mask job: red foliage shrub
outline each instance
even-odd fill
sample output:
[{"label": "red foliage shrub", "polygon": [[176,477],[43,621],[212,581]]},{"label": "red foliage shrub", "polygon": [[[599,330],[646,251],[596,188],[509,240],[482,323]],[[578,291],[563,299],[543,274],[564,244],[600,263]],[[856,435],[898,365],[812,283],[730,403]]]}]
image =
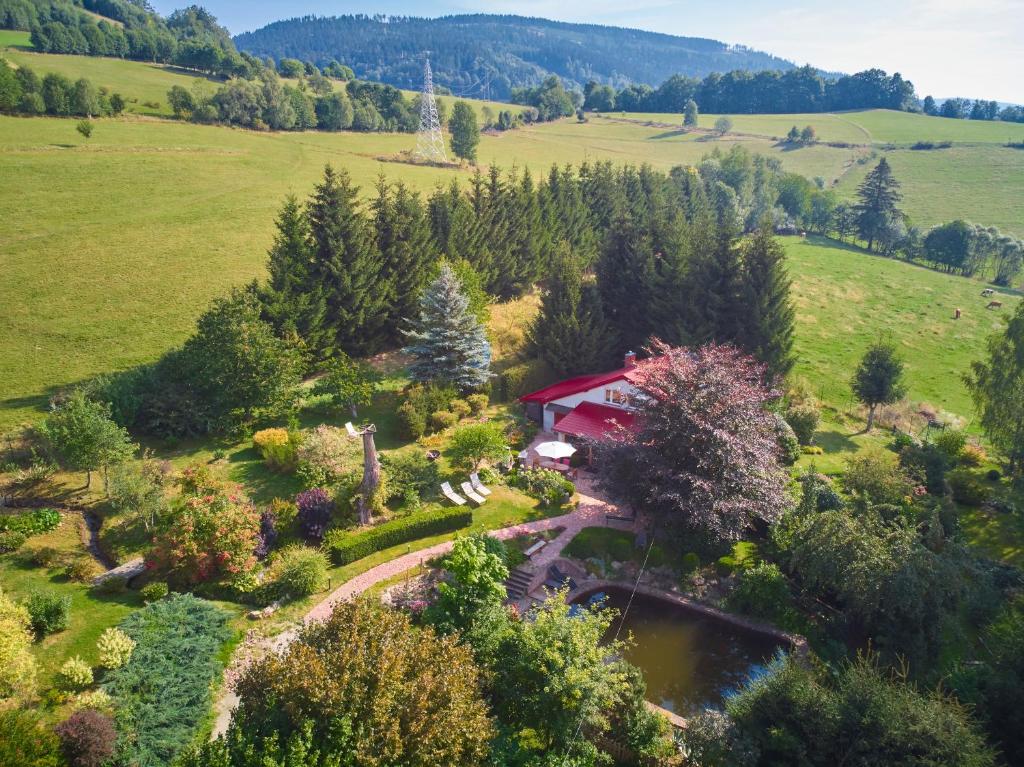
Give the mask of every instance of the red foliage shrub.
[{"label": "red foliage shrub", "polygon": [[73,714],[66,720],[56,726],[55,730],[61,741],[63,751],[71,767],[101,767],[114,753],[116,738],[116,732],[113,721],[109,716],[93,709],[82,709]]}]

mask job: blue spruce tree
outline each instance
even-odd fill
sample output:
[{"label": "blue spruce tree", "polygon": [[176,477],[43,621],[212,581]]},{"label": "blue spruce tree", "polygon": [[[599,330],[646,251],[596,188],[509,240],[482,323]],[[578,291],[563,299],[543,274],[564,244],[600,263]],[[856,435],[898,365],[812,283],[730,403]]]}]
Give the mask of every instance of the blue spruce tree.
[{"label": "blue spruce tree", "polygon": [[483,326],[469,309],[469,302],[454,271],[444,262],[437,278],[425,289],[420,301],[420,317],[409,321],[413,329],[404,332],[411,342],[405,351],[415,358],[410,368],[410,374],[414,381],[452,384],[464,391],[479,388],[487,382],[490,376],[491,351]]}]

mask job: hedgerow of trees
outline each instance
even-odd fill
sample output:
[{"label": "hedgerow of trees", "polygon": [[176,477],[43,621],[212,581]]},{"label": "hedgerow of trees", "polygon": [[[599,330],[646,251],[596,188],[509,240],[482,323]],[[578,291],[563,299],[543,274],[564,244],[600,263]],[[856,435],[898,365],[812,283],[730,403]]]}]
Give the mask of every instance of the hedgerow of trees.
[{"label": "hedgerow of trees", "polygon": [[90,117],[119,115],[127,104],[119,93],[112,93],[105,87],[97,87],[85,77],[73,82],[59,73],[48,73],[42,79],[29,67],[22,66],[16,69],[0,56],[0,113],[31,116],[41,115]]}]

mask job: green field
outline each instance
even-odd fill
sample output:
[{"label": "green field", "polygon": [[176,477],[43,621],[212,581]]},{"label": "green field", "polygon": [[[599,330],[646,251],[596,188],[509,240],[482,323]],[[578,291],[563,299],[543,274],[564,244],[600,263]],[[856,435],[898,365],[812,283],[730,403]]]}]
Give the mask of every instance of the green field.
[{"label": "green field", "polygon": [[[943,118],[890,110],[875,109],[844,112],[765,115],[729,115],[735,132],[767,137],[781,138],[795,125],[800,128],[809,125],[815,127],[819,141],[882,145],[892,144],[909,145],[919,141],[949,141],[968,144],[1004,144],[1008,141],[1024,141],[1024,124]],[[649,113],[614,113],[607,113],[609,118],[681,125],[681,115]],[[701,114],[697,127],[710,130],[721,115]]]}]

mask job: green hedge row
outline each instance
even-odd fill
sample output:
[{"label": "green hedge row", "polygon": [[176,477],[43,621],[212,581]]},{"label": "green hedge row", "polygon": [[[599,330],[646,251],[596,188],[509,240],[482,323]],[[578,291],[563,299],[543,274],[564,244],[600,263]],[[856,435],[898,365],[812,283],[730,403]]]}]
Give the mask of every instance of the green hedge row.
[{"label": "green hedge row", "polygon": [[447,508],[438,511],[389,521],[362,533],[351,534],[340,530],[330,531],[325,538],[324,546],[335,565],[345,565],[390,547],[429,536],[458,530],[472,523],[472,512],[464,508]]}]

